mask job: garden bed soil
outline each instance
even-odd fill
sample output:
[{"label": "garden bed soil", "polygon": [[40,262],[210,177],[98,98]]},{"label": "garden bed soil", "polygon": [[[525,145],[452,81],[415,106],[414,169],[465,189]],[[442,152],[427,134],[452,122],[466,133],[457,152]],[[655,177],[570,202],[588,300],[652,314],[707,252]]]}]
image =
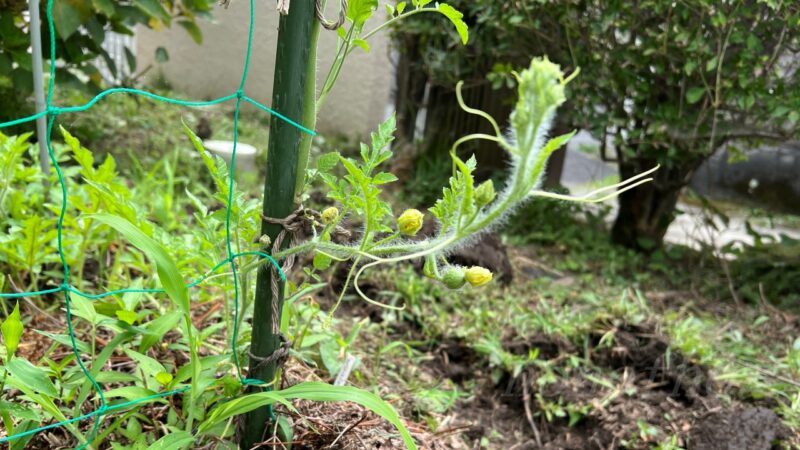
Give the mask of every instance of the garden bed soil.
[{"label": "garden bed soil", "polygon": [[[541,374],[531,369],[516,377],[506,374],[496,383],[480,368],[486,366],[485,359],[461,343],[453,341],[444,342],[432,353],[438,356],[427,367],[437,375],[461,383],[479,378],[478,387],[470,398],[450,411],[445,421],[451,426],[461,427],[466,441],[479,442],[481,437],[503,436],[497,448],[520,450],[524,449],[571,450],[632,448],[649,449],[671,435],[678,436],[677,444],[688,450],[771,450],[776,441],[796,439],[772,410],[756,405],[728,401],[723,387],[715,385],[706,369],[685,360],[680,354],[668,350],[667,341],[648,325],[615,330],[614,346],[607,348],[597,347],[599,336],[588,351],[592,363],[617,375],[614,386],[609,388],[579,372],[557,378],[555,382],[541,386],[535,382]],[[526,345],[509,342],[505,347],[525,355],[533,348],[541,349],[539,358],[553,360],[575,352],[573,344],[560,340],[550,340],[543,336],[538,336]],[[571,425],[566,417],[548,422],[532,415],[540,410],[537,400],[587,406],[587,414]],[[658,433],[651,436],[642,431],[645,423]]]}]

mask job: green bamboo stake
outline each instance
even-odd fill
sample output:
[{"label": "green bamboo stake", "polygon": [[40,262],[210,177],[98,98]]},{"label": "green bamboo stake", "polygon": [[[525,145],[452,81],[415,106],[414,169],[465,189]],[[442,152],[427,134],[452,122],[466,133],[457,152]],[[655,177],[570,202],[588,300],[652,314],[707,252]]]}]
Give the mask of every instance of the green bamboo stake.
[{"label": "green bamboo stake", "polygon": [[[314,14],[315,0],[292,0],[288,14],[280,18],[273,89],[272,107],[289,117],[301,121],[305,127],[313,129],[315,125],[315,90],[316,48],[319,26]],[[302,179],[297,178],[304,176],[310,140],[304,139],[304,132],[273,117],[270,123],[268,158],[264,191],[263,215],[267,217],[284,218],[296,209],[296,186],[302,186]],[[272,354],[280,345],[280,339],[272,330],[280,321],[280,317],[274,317],[272,303],[277,301],[277,311],[281,311],[283,300],[283,283],[280,283],[279,296],[273,299],[270,273],[266,265],[258,269],[250,351],[255,356],[265,358]],[[254,410],[246,415],[239,448],[249,449],[259,442],[270,432],[271,410],[267,407]],[[272,382],[276,376],[277,368],[274,363],[257,367],[257,361],[251,361],[249,378]],[[281,230],[281,226],[263,221],[262,234],[267,235],[273,243]],[[262,390],[257,387],[251,387],[251,391]],[[284,245],[288,245],[290,239],[284,239]]]}]

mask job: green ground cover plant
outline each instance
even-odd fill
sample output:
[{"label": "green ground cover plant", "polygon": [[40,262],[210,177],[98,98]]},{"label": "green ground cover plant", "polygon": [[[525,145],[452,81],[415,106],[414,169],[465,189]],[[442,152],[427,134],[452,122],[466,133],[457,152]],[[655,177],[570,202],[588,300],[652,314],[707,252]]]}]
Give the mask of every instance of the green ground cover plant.
[{"label": "green ground cover plant", "polygon": [[[214,2],[207,0],[173,1],[161,2],[149,0],[139,0],[119,2],[104,0],[82,0],[60,1],[54,3],[54,29],[44,31],[43,59],[49,58],[50,32],[57,48],[59,85],[95,94],[106,86],[98,67],[101,60],[112,76],[128,86],[151,68],[138,67],[135,54],[129,48],[125,49],[124,67],[117,67],[117,63],[103,46],[106,37],[112,33],[131,36],[138,25],[158,30],[176,25],[184,29],[198,44],[202,43],[202,34],[198,22],[209,17]],[[0,121],[11,120],[34,112],[33,104],[27,100],[33,93],[33,72],[32,57],[28,49],[31,42],[29,21],[26,15],[28,2],[20,0],[8,0],[0,4],[0,95],[4,100],[0,108]],[[165,61],[169,56],[162,46],[156,53],[157,60]],[[45,23],[44,6],[47,2],[41,1],[42,23]],[[130,74],[123,78],[122,73]]]}]

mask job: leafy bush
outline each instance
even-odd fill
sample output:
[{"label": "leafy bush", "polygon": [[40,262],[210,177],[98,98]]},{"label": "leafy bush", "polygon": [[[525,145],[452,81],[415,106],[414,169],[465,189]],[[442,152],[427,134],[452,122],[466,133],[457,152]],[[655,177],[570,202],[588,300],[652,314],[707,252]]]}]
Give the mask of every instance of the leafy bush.
[{"label": "leafy bush", "polygon": [[[213,0],[178,0],[166,2],[151,0],[118,1],[104,0],[42,0],[41,14],[44,19],[47,4],[52,4],[56,39],[56,52],[58,63],[56,79],[60,85],[69,86],[96,93],[102,87],[102,79],[96,64],[101,58],[114,76],[119,72],[114,61],[102,45],[109,31],[132,36],[137,26],[145,26],[156,29],[176,24],[184,28],[197,43],[202,42],[202,35],[197,23],[198,18],[209,17]],[[33,92],[31,55],[28,50],[30,46],[29,25],[23,13],[26,9],[25,1],[9,0],[7,5],[0,4],[0,100],[0,122],[17,118],[32,111],[31,103],[26,101]],[[50,53],[49,42],[50,32],[43,18],[42,25],[43,58],[48,61]],[[135,56],[126,48],[126,58],[131,74],[137,70]]]},{"label": "leafy bush", "polygon": [[[590,129],[599,138],[611,141],[617,150],[616,159],[623,179],[660,164],[655,183],[622,195],[613,234],[617,242],[649,252],[659,246],[674,213],[678,195],[698,166],[715,151],[730,145],[750,145],[766,139],[782,139],[798,135],[800,120],[800,75],[796,53],[800,45],[800,6],[795,2],[742,0],[729,2],[648,0],[643,2],[562,0],[528,0],[500,3],[486,0],[454,2],[474,28],[472,45],[462,49],[447,45],[447,32],[421,19],[397,32],[400,47],[419,68],[401,66],[401,82],[417,69],[435,85],[446,84],[451,77],[470,80],[476,86],[504,86],[515,81],[508,71],[524,66],[529,56],[545,54],[565,67],[581,68],[583,74],[573,86],[572,102],[579,112],[563,118],[568,126]],[[454,123],[448,114],[429,114],[427,128],[436,133]],[[422,106],[402,100],[401,105],[414,112]]]}]

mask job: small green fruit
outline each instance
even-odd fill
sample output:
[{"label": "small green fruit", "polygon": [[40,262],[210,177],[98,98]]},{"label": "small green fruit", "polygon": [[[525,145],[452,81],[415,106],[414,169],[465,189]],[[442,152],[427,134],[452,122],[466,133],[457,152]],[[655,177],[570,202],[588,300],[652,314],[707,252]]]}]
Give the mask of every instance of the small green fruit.
[{"label": "small green fruit", "polygon": [[455,266],[451,266],[446,268],[442,276],[441,280],[448,288],[453,289],[458,289],[464,286],[466,282],[464,270],[460,267]]}]

